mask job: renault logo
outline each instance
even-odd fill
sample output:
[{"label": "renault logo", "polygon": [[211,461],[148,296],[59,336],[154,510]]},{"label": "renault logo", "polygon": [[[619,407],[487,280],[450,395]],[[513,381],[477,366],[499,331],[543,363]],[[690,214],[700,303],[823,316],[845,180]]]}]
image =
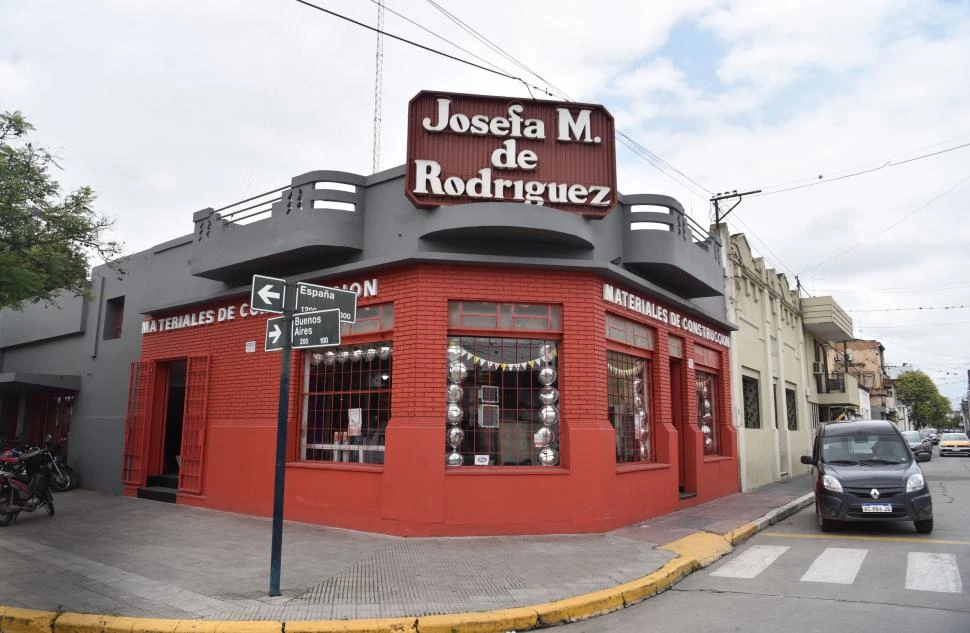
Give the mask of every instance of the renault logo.
[{"label": "renault logo", "polygon": [[870,496],[874,499],[878,499],[880,495],[880,493],[878,489],[874,488],[870,491]]}]

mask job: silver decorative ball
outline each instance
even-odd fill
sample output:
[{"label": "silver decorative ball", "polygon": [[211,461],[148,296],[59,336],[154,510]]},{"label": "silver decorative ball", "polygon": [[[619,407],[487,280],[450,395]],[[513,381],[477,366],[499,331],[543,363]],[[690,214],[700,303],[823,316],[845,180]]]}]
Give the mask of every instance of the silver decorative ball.
[{"label": "silver decorative ball", "polygon": [[455,467],[462,466],[463,462],[463,458],[461,454],[457,452],[452,452],[447,455],[446,460],[447,466],[451,467]]},{"label": "silver decorative ball", "polygon": [[455,383],[452,383],[447,386],[447,403],[457,403],[461,401],[463,397],[463,391],[462,387]]},{"label": "silver decorative ball", "polygon": [[342,350],[337,353],[337,361],[342,364],[346,363],[350,359],[351,353],[347,350]]},{"label": "silver decorative ball", "polygon": [[539,357],[543,362],[548,363],[552,363],[555,358],[556,354],[556,350],[555,345],[545,344],[539,347]]},{"label": "silver decorative ball", "polygon": [[543,426],[534,434],[534,447],[540,449],[548,447],[552,444],[555,439],[555,434],[550,427]]},{"label": "silver decorative ball", "polygon": [[649,449],[647,445],[643,443],[640,443],[639,448],[640,460],[646,460],[649,455]]},{"label": "silver decorative ball", "polygon": [[713,440],[709,437],[708,436],[705,440],[705,447],[710,448],[713,446]]},{"label": "silver decorative ball", "polygon": [[640,407],[635,410],[635,415],[636,419],[641,421],[645,419],[645,417],[646,413],[644,408]]},{"label": "silver decorative ball", "polygon": [[461,347],[454,343],[450,343],[447,349],[447,360],[451,363],[460,360],[461,356]]},{"label": "silver decorative ball", "polygon": [[378,356],[378,352],[377,348],[372,347],[368,347],[364,352],[364,359],[369,362],[373,361]]},{"label": "silver decorative ball", "polygon": [[448,404],[446,411],[446,418],[449,423],[453,425],[457,425],[460,424],[463,418],[463,411],[461,407],[456,404]]},{"label": "silver decorative ball", "polygon": [[643,400],[639,393],[636,393],[634,399],[634,406],[638,408],[642,408],[643,406]]},{"label": "silver decorative ball", "polygon": [[711,432],[711,427],[705,424],[701,427],[702,432],[706,435],[709,435]]},{"label": "silver decorative ball", "polygon": [[550,405],[545,405],[540,408],[538,416],[541,423],[546,426],[553,426],[559,423],[559,413],[557,407]]},{"label": "silver decorative ball", "polygon": [[316,366],[322,363],[324,359],[324,355],[320,353],[313,353],[311,356],[311,363]]},{"label": "silver decorative ball", "polygon": [[640,429],[639,437],[639,441],[644,444],[649,444],[649,430],[646,426]]},{"label": "silver decorative ball", "polygon": [[555,466],[558,460],[558,455],[557,451],[548,447],[539,451],[538,458],[540,463],[544,466]]},{"label": "silver decorative ball", "polygon": [[557,376],[556,371],[552,366],[543,366],[538,373],[538,379],[539,383],[545,386],[548,386],[555,382]]},{"label": "silver decorative ball", "polygon": [[541,403],[547,405],[555,404],[558,400],[559,396],[558,390],[555,387],[547,386],[541,388],[538,393],[538,398]]},{"label": "silver decorative ball", "polygon": [[378,355],[381,360],[388,360],[391,356],[392,352],[392,348],[388,345],[381,345],[378,350]]},{"label": "silver decorative ball", "polygon": [[333,366],[336,359],[336,353],[331,350],[327,350],[323,355],[323,361],[325,365],[329,366]]},{"label": "silver decorative ball", "polygon": [[633,388],[635,392],[640,392],[642,384],[642,380],[639,378],[635,378],[633,381]]},{"label": "silver decorative ball", "polygon": [[706,414],[710,413],[711,409],[711,405],[710,401],[705,399],[703,402],[703,409],[705,414]]},{"label": "silver decorative ball", "polygon": [[362,361],[364,354],[363,350],[360,348],[354,348],[351,353],[351,358],[354,362],[358,362]]},{"label": "silver decorative ball", "polygon": [[454,383],[461,383],[467,376],[468,371],[464,364],[460,362],[454,362],[449,365],[448,374],[449,380]]},{"label": "silver decorative ball", "polygon": [[452,427],[447,430],[446,435],[448,444],[454,449],[458,449],[464,438],[464,433],[462,429],[458,427]]}]

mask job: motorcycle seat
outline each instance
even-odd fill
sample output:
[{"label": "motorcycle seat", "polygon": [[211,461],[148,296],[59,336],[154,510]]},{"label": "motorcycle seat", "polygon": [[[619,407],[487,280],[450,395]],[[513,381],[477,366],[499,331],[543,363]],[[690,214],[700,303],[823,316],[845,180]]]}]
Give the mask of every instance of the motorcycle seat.
[{"label": "motorcycle seat", "polygon": [[0,455],[0,462],[9,463],[18,463],[21,461],[19,457],[14,456],[10,456]]}]

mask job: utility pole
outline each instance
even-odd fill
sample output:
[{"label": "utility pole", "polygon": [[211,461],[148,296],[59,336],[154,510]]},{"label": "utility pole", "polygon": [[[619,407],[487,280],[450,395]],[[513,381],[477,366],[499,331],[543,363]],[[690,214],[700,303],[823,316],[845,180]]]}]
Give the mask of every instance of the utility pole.
[{"label": "utility pole", "polygon": [[[719,225],[728,215],[732,211],[739,205],[744,196],[760,193],[763,190],[753,190],[740,193],[736,190],[715,194],[710,200],[714,208],[714,214],[715,226]],[[719,203],[724,200],[732,199],[737,198],[735,203],[722,214]]]}]

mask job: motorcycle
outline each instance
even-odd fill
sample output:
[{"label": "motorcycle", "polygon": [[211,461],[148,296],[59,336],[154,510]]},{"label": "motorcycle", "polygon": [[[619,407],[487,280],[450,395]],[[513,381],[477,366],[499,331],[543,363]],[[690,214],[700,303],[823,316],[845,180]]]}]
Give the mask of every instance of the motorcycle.
[{"label": "motorcycle", "polygon": [[19,451],[11,450],[0,456],[0,521],[0,526],[6,526],[14,520],[19,512],[32,512],[40,508],[45,508],[49,515],[53,516],[55,512],[51,487],[50,465],[53,461],[48,450],[44,448],[32,448],[18,455]]},{"label": "motorcycle", "polygon": [[[42,451],[40,458],[47,466],[50,473],[50,486],[56,492],[63,492],[77,487],[77,477],[73,469],[66,464],[64,456],[58,453],[57,446],[51,435],[47,434],[43,439],[44,445],[40,447],[26,443],[18,438],[8,441],[5,450],[0,451],[0,455],[19,455],[37,449]],[[0,472],[6,466],[0,461]]]}]

